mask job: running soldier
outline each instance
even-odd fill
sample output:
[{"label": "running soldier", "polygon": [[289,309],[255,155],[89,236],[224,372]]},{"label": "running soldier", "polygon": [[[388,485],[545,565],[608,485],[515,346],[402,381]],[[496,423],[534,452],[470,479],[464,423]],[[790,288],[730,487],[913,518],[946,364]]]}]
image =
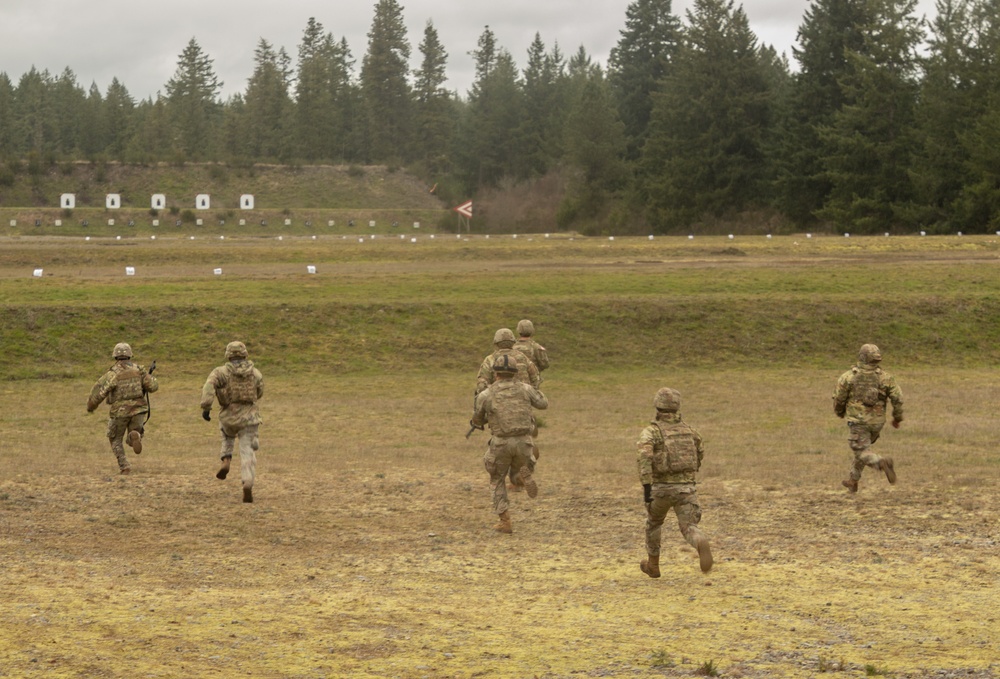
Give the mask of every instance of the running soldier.
[{"label": "running soldier", "polygon": [[709,541],[698,527],[702,514],[696,491],[696,474],[700,468],[704,453],[701,436],[683,421],[680,412],[680,393],[670,388],[661,388],[656,394],[653,402],[657,412],[656,418],[642,431],[638,443],[638,468],[647,513],[645,539],[648,558],[640,563],[640,569],[651,578],[660,578],[659,562],[662,525],[669,510],[673,507],[683,538],[698,551],[701,571],[708,574],[714,564]]},{"label": "running soldier", "polygon": [[110,407],[107,435],[122,475],[130,474],[131,466],[124,451],[123,438],[136,454],[142,453],[145,417],[149,410],[146,394],[158,390],[158,384],[152,368],[147,372],[145,368],[131,361],[133,354],[130,345],[126,343],[117,343],[112,351],[115,362],[93,387],[87,403],[87,412],[91,413],[106,399]]},{"label": "running soldier", "polygon": [[519,321],[516,328],[519,336],[513,347],[523,353],[536,367],[540,374],[549,367],[549,361],[546,349],[533,339],[534,331],[533,321],[526,319]]},{"label": "running soldier", "polygon": [[880,367],[882,357],[879,348],[873,344],[865,344],[860,348],[858,363],[839,378],[833,398],[835,414],[842,419],[846,417],[850,433],[848,442],[855,456],[848,477],[841,483],[851,492],[856,494],[863,469],[867,466],[884,472],[890,484],[897,482],[892,458],[872,453],[870,448],[878,439],[886,421],[886,402],[892,401],[892,427],[898,429],[903,419],[903,406],[902,393],[892,376]]},{"label": "running soldier", "polygon": [[253,503],[252,489],[255,479],[256,452],[259,448],[258,428],[262,421],[257,403],[263,395],[264,388],[262,374],[249,359],[246,347],[243,342],[234,341],[227,345],[225,353],[227,363],[212,370],[202,389],[201,407],[203,419],[211,421],[211,409],[213,400],[217,399],[220,407],[219,421],[222,440],[221,455],[222,465],[216,476],[220,479],[225,479],[229,472],[235,441],[239,437],[239,446],[244,503]]},{"label": "running soldier", "polygon": [[533,478],[534,465],[531,432],[534,427],[531,408],[544,409],[549,405],[544,395],[534,387],[514,380],[518,368],[513,355],[505,354],[497,358],[492,368],[498,379],[476,397],[475,412],[470,422],[471,427],[482,429],[488,422],[492,435],[483,462],[489,475],[494,509],[500,519],[494,530],[504,533],[512,533],[508,496],[505,480],[508,473],[520,480],[530,498],[537,497],[538,487]]}]

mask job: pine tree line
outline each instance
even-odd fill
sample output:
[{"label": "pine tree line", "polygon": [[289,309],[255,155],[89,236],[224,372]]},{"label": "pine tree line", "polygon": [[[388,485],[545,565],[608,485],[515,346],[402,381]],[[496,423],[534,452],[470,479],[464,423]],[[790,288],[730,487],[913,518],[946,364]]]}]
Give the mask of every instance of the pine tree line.
[{"label": "pine tree line", "polygon": [[430,21],[419,44],[419,67],[410,72],[411,49],[397,0],[377,0],[364,56],[358,65],[345,39],[337,39],[315,19],[308,20],[295,59],[262,38],[255,47],[253,72],[244,91],[222,102],[212,60],[192,38],[179,56],[176,72],[158,95],[137,102],[116,78],[103,94],[94,84],[85,92],[69,67],[57,76],[31,69],[16,84],[0,72],[0,189],[22,171],[37,172],[62,159],[112,159],[127,163],[178,162],[383,164],[407,167],[439,185],[445,198],[465,198],[484,189],[532,181],[558,172],[566,181],[557,216],[561,227],[620,232],[677,232],[760,216],[796,227],[827,228],[863,233],[902,230],[985,232],[1000,229],[1000,0],[940,0],[929,23],[915,15],[915,0],[813,0],[802,20],[793,54],[797,69],[754,35],[742,7],[729,0],[696,0],[683,18],[673,14],[670,0],[633,0],[607,65],[596,64],[582,46],[569,57],[536,34],[521,68],[487,25],[472,52],[476,79],[464,98],[446,88],[448,55]]}]

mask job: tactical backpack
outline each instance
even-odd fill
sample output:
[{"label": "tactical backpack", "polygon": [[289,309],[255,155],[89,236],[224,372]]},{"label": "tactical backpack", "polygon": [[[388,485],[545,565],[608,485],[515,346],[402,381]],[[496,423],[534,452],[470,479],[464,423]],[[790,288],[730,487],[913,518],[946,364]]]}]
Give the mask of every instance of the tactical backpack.
[{"label": "tactical backpack", "polygon": [[666,426],[658,420],[657,429],[654,433],[653,473],[680,474],[698,472],[698,460],[697,449],[691,428],[682,422],[673,423]]}]

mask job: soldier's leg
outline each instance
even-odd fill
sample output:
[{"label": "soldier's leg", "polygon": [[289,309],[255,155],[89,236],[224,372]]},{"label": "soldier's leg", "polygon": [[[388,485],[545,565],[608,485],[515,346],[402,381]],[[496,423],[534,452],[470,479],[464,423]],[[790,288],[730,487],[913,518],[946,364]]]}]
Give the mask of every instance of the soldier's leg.
[{"label": "soldier's leg", "polygon": [[870,451],[872,440],[872,431],[867,425],[852,423],[848,425],[850,429],[849,444],[854,455],[854,459],[850,470],[849,479],[856,485],[861,477],[863,469],[867,466],[877,467],[881,458]]},{"label": "soldier's leg", "polygon": [[226,428],[220,425],[220,434],[222,439],[221,448],[221,456],[222,464],[220,469],[215,476],[220,479],[225,479],[228,474],[234,449],[235,439],[236,432],[227,432]]},{"label": "soldier's leg", "polygon": [[672,499],[667,497],[664,489],[655,485],[652,492],[652,501],[646,504],[647,515],[645,529],[646,549],[649,556],[658,557],[660,553],[661,541],[661,529],[666,515],[672,504]]},{"label": "soldier's leg", "polygon": [[529,498],[535,498],[538,493],[538,489],[537,484],[533,478],[533,473],[535,465],[535,461],[532,455],[533,450],[533,445],[530,437],[520,437],[516,443],[516,449],[511,468],[511,473],[513,477],[516,469],[516,477],[519,481],[526,491]]},{"label": "soldier's leg", "polygon": [[245,427],[239,432],[240,450],[241,476],[244,492],[244,502],[252,502],[252,490],[255,480],[256,452],[254,447],[254,443],[257,439],[258,431],[258,425],[250,425]]},{"label": "soldier's leg", "polygon": [[680,491],[674,508],[678,521],[679,528],[686,541],[698,551],[701,570],[706,573],[712,569],[713,561],[709,540],[700,529],[699,525],[702,513],[696,492],[692,486],[689,492]]},{"label": "soldier's leg", "polygon": [[111,448],[113,453],[116,457],[121,474],[130,474],[131,466],[124,452],[123,438],[125,434],[129,422],[128,418],[109,418],[107,429],[107,436],[110,442]]},{"label": "soldier's leg", "polygon": [[135,454],[140,454],[142,450],[143,422],[145,418],[145,413],[141,413],[133,416],[127,422],[127,435],[125,439],[130,447],[134,450]]},{"label": "soldier's leg", "polygon": [[484,465],[490,476],[490,482],[494,511],[498,514],[502,514],[509,509],[509,500],[507,494],[505,479],[510,469],[511,463],[511,457],[502,443],[495,437],[491,439],[489,448],[484,456]]}]

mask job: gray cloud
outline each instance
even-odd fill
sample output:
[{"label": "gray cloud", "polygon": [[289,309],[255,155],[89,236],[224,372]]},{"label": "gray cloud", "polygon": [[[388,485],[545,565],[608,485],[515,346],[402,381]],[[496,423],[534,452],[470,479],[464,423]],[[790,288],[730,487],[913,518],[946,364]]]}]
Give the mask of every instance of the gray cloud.
[{"label": "gray cloud", "polygon": [[[212,0],[173,0],[169,3],[125,2],[118,0],[4,0],[0,5],[0,26],[4,26],[0,48],[0,69],[15,82],[32,67],[55,74],[70,66],[83,88],[95,82],[102,92],[116,76],[137,99],[156,95],[175,72],[178,56],[193,36],[214,62],[216,73],[224,83],[223,96],[244,91],[253,67],[253,51],[262,37],[276,47],[284,47],[295,62],[299,42],[309,17],[315,17],[336,39],[346,38],[359,68],[365,51],[375,3],[336,2],[316,0],[243,0],[239,2]],[[582,46],[598,62],[604,64],[625,23],[625,12],[631,0],[401,0],[415,67],[420,59],[419,48],[426,22],[431,19],[448,54],[448,87],[465,95],[473,80],[473,64],[470,56],[486,24],[496,34],[499,45],[511,53],[521,67],[536,31],[549,50],[557,43],[566,57]],[[758,39],[789,55],[808,0],[747,0],[743,6]],[[674,2],[674,12],[683,19],[693,0]],[[933,14],[933,0],[921,0],[919,11]]]}]

